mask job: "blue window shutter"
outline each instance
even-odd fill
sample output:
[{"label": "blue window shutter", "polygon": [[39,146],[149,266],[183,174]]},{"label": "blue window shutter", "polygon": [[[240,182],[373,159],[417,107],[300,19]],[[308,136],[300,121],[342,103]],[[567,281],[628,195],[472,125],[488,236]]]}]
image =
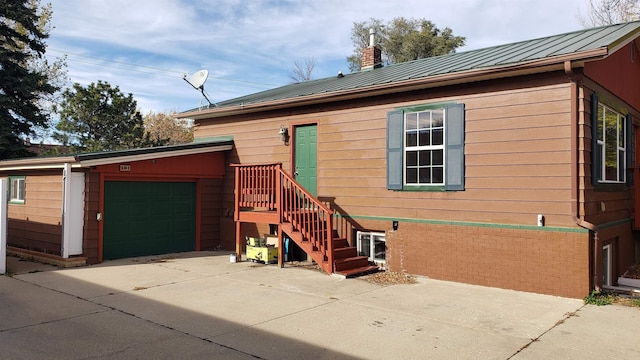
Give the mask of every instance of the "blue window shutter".
[{"label": "blue window shutter", "polygon": [[598,95],[594,92],[591,97],[591,127],[592,129],[591,134],[592,138],[591,145],[591,161],[592,159],[591,170],[592,184],[597,186],[602,175],[602,158],[598,146],[598,115]]},{"label": "blue window shutter", "polygon": [[633,168],[633,154],[635,150],[635,138],[633,132],[634,131],[632,117],[630,114],[627,114],[626,119],[626,136],[625,143],[626,147],[626,184],[630,186],[633,185],[634,170],[627,170]]},{"label": "blue window shutter", "polygon": [[388,113],[387,116],[387,189],[392,190],[402,190],[403,186],[403,136],[404,114],[404,110],[396,110]]},{"label": "blue window shutter", "polygon": [[465,163],[464,154],[465,118],[465,113],[464,104],[455,104],[446,107],[446,119],[445,132],[446,140],[445,157],[446,161],[445,168],[446,173],[445,178],[445,190],[464,190]]}]

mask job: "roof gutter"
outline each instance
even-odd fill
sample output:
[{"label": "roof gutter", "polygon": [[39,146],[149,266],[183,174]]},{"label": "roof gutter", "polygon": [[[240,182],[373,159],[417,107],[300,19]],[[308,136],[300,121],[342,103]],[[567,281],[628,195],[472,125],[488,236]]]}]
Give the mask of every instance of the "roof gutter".
[{"label": "roof gutter", "polygon": [[188,118],[196,120],[216,118],[234,115],[253,113],[292,107],[318,104],[336,101],[347,100],[408,91],[464,83],[501,78],[520,75],[546,72],[563,69],[565,61],[570,61],[575,66],[583,66],[584,62],[606,57],[609,52],[606,47],[588,51],[512,65],[464,71],[396,82],[388,84],[370,86],[354,89],[348,89],[326,93],[322,93],[294,98],[279,99],[256,103],[219,107],[195,111],[184,112],[176,115],[177,118]]},{"label": "roof gutter", "polygon": [[[11,160],[3,161],[0,165],[0,171],[26,170],[53,169],[63,169],[67,163],[75,163],[78,159],[74,156],[63,156],[65,157],[31,158],[16,160]],[[80,165],[73,164],[74,168]]]}]

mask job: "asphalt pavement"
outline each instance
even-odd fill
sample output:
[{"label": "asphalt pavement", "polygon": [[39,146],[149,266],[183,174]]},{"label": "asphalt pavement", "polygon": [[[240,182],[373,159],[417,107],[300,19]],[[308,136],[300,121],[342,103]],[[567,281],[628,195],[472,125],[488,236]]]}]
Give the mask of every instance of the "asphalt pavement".
[{"label": "asphalt pavement", "polygon": [[0,276],[0,359],[363,359],[640,359],[640,309],[615,305],[604,306],[584,305],[581,300],[440,281],[418,276],[415,284],[383,285],[360,279],[342,279],[302,266],[279,267],[248,262],[230,263],[229,252],[193,252],[180,254],[109,261],[97,265],[66,269],[8,258],[9,276]]}]

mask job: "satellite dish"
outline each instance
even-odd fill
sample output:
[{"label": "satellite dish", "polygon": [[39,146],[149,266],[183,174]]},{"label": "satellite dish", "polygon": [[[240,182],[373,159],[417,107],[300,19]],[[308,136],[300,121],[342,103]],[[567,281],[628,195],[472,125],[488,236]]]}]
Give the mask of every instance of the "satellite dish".
[{"label": "satellite dish", "polygon": [[208,77],[208,70],[200,70],[190,76],[187,81],[186,74],[183,75],[183,79],[191,85],[195,89],[200,91],[203,97],[201,100],[201,104],[200,108],[202,108],[202,102],[205,98],[209,104],[207,107],[211,105],[217,106],[211,102],[205,94],[204,85]]},{"label": "satellite dish", "polygon": [[194,88],[198,89],[202,88],[208,77],[208,71],[206,70],[201,70],[191,75],[191,76],[188,81]]}]

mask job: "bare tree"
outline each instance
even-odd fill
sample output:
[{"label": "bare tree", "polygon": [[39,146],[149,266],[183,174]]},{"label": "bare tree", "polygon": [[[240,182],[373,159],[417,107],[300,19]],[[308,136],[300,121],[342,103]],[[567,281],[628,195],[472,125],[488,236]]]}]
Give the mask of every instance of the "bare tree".
[{"label": "bare tree", "polygon": [[[311,80],[313,71],[317,63],[316,59],[312,57],[307,57],[302,60],[298,59],[295,60],[293,69],[288,74],[290,79],[294,82],[301,82]],[[304,63],[301,62],[304,61]]]},{"label": "bare tree", "polygon": [[617,24],[637,20],[640,16],[640,8],[637,0],[586,0],[587,10],[587,14],[583,16],[579,11],[578,16],[577,16],[580,23],[586,28]]},{"label": "bare tree", "polygon": [[168,145],[174,145],[192,142],[193,140],[193,123],[188,120],[175,118],[171,113],[155,113],[151,111],[143,117],[143,122],[146,134],[149,136],[151,141]]}]

